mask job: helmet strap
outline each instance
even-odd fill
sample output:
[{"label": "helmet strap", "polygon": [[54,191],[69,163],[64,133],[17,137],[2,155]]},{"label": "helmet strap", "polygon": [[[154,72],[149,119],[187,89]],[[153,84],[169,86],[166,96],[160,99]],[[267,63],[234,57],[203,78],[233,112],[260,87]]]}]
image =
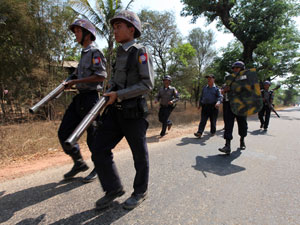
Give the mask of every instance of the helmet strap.
[{"label": "helmet strap", "polygon": [[82,29],[82,38],[80,43],[83,47],[85,39],[85,38],[90,32],[87,30],[83,28]]}]

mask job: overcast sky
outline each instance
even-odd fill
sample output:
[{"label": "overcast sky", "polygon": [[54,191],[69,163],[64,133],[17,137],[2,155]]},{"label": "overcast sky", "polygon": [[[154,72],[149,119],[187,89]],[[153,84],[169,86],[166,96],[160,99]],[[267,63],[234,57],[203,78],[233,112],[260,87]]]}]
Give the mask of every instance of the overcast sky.
[{"label": "overcast sky", "polygon": [[[198,27],[203,30],[207,30],[212,29],[215,33],[215,38],[216,40],[215,47],[217,50],[223,47],[226,47],[228,43],[232,40],[234,40],[234,36],[230,33],[226,33],[220,32],[215,28],[215,23],[213,23],[208,26],[206,26],[204,18],[198,19],[195,24],[191,24],[191,17],[183,17],[179,15],[184,5],[178,0],[135,0],[131,6],[131,10],[137,13],[144,9],[162,11],[173,11],[176,19],[178,29],[185,38],[192,29]],[[98,41],[97,43],[100,48],[104,48],[107,44],[103,41]],[[123,6],[126,6],[128,4],[129,0],[123,0]],[[298,18],[297,23],[300,31],[300,18]]]}]

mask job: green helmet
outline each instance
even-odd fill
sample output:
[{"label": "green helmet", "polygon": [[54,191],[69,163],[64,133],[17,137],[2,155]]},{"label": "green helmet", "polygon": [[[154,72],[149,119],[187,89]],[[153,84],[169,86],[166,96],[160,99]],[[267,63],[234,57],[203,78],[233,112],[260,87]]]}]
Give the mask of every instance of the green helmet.
[{"label": "green helmet", "polygon": [[111,25],[113,26],[114,23],[118,20],[124,20],[128,22],[133,25],[135,29],[134,38],[137,38],[141,36],[141,32],[142,28],[141,26],[141,22],[139,18],[134,12],[126,10],[122,10],[115,16],[110,20]]}]

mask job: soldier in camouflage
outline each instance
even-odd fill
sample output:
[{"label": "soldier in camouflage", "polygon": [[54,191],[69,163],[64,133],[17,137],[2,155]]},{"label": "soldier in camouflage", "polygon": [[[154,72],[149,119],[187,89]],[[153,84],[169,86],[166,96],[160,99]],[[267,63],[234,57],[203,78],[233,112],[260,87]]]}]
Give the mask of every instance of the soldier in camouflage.
[{"label": "soldier in camouflage", "polygon": [[226,141],[225,145],[223,148],[219,148],[219,151],[223,152],[229,155],[231,151],[231,141],[233,138],[232,134],[234,125],[234,121],[236,118],[238,125],[238,132],[240,136],[240,149],[242,150],[246,149],[244,138],[247,136],[247,131],[248,127],[247,122],[247,116],[241,116],[235,115],[232,111],[231,104],[230,106],[230,101],[233,101],[231,93],[232,86],[234,86],[236,81],[236,80],[241,79],[243,79],[239,73],[246,68],[242,61],[237,61],[232,65],[232,69],[237,79],[231,80],[232,81],[228,82],[228,78],[229,80],[231,75],[227,75],[225,78],[226,85],[223,90],[224,92],[223,110],[224,116],[225,129],[224,134],[224,138]]}]

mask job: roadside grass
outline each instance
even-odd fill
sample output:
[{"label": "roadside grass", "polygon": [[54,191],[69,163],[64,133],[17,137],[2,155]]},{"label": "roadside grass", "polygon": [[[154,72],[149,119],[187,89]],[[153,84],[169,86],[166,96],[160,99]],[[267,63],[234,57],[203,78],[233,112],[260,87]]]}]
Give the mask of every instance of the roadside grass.
[{"label": "roadside grass", "polygon": [[[10,164],[16,161],[24,161],[31,160],[42,157],[45,155],[53,154],[62,151],[57,135],[57,131],[61,121],[57,120],[58,121],[41,121],[37,122],[35,121],[24,123],[9,125],[0,125],[0,164],[5,165]],[[170,119],[173,121],[174,125],[187,125],[200,120],[200,112],[193,106],[189,104],[185,107],[183,103],[179,103],[172,113]],[[158,119],[158,105],[154,105],[148,117],[149,125],[149,129],[160,129],[161,125]],[[79,143],[82,147],[86,147],[86,133],[80,138]]]},{"label": "roadside grass", "polygon": [[[27,161],[37,159],[47,155],[55,154],[62,151],[57,135],[57,131],[61,121],[57,120],[55,121],[43,121],[37,122],[35,121],[24,123],[9,125],[0,125],[0,164],[4,166],[19,161]],[[185,107],[181,101],[172,113],[170,118],[175,126],[181,125],[181,127],[195,127],[195,122],[199,123],[200,117],[200,112],[196,107],[189,104]],[[149,130],[157,130],[155,133],[159,134],[161,128],[161,124],[158,120],[158,116],[159,106],[154,104],[148,117],[149,125]],[[79,143],[83,148],[87,148],[86,141],[86,133],[80,138]],[[222,121],[222,106],[219,111],[219,117],[218,121]],[[277,110],[283,109],[286,107],[278,107]]]}]

